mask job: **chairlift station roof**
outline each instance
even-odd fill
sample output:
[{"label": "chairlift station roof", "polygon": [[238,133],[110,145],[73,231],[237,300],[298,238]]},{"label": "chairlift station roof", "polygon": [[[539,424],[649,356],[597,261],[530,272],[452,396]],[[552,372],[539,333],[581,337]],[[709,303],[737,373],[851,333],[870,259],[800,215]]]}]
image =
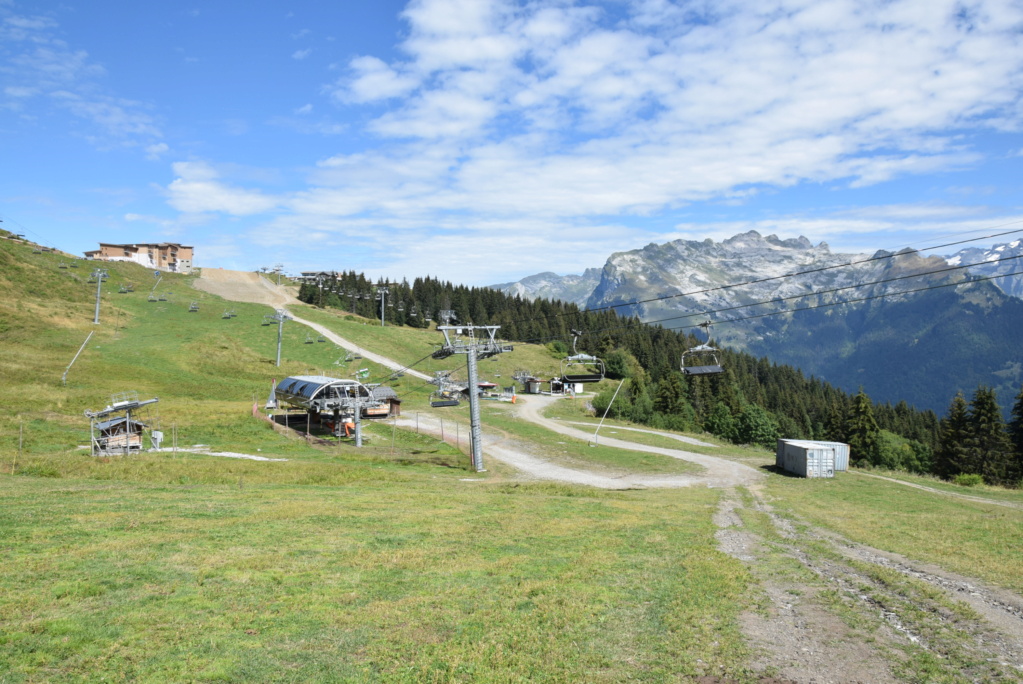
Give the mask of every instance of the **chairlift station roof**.
[{"label": "chairlift station roof", "polygon": [[281,381],[274,390],[278,400],[309,410],[324,411],[342,408],[349,405],[356,393],[362,403],[372,401],[371,392],[357,380],[333,378],[326,376],[291,376]]}]

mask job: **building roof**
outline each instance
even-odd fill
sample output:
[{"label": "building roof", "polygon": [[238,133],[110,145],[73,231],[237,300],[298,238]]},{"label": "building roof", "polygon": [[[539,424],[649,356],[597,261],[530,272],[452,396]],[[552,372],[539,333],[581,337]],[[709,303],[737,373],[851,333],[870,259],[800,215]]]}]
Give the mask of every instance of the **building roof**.
[{"label": "building roof", "polygon": [[397,392],[390,386],[381,385],[372,389],[372,394],[374,399],[381,401],[398,398]]},{"label": "building roof", "polygon": [[156,247],[160,248],[169,247],[174,247],[188,249],[193,249],[193,246],[184,245],[179,243],[161,242],[163,243],[109,243],[99,242],[100,246],[117,247]]},{"label": "building roof", "polygon": [[334,378],[326,376],[291,376],[281,381],[274,391],[278,400],[308,409],[324,410],[347,406],[356,400],[353,394],[358,397],[358,402],[372,401],[369,389],[356,380]]},{"label": "building roof", "polygon": [[[95,428],[99,430],[104,431],[125,422],[127,418],[122,416],[121,417],[101,422],[95,424]],[[139,428],[140,429],[146,427],[145,424],[139,421],[131,420],[131,427]]]}]

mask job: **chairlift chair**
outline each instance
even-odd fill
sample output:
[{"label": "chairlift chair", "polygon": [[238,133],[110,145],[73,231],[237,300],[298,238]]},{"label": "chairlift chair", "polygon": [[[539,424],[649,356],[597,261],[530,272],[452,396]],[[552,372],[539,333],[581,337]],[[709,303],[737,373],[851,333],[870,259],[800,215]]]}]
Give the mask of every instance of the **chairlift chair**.
[{"label": "chairlift chair", "polygon": [[460,401],[456,392],[445,389],[439,389],[430,394],[430,406],[435,408],[454,407],[460,405]]},{"label": "chairlift chair", "polygon": [[722,374],[724,370],[718,359],[717,354],[720,350],[710,345],[710,321],[706,321],[698,325],[707,332],[708,339],[706,343],[691,348],[683,352],[680,363],[683,374],[689,376],[700,376]]},{"label": "chairlift chair", "polygon": [[73,268],[77,268],[79,267],[79,263],[77,260],[70,262],[70,267]]},{"label": "chairlift chair", "polygon": [[123,294],[128,293],[128,288],[124,285],[123,284],[119,286],[118,293]]},{"label": "chairlift chair", "polygon": [[150,293],[146,299],[150,302],[154,302],[158,301],[158,299],[155,294],[151,293]]},{"label": "chairlift chair", "polygon": [[582,331],[572,330],[573,340],[573,354],[562,360],[561,369],[561,381],[566,384],[583,383],[596,383],[604,379],[605,373],[605,366],[603,361],[598,357],[586,354],[578,353],[576,349],[576,342]]},{"label": "chairlift chair", "polygon": [[697,376],[721,374],[725,371],[718,361],[717,353],[719,350],[707,344],[703,344],[689,349],[681,355],[681,371],[688,376]]},{"label": "chairlift chair", "polygon": [[59,269],[67,269],[68,267],[67,263],[63,262],[60,262],[58,266]]},{"label": "chairlift chair", "polygon": [[189,308],[189,312],[198,312],[200,307],[199,306],[198,302],[193,301],[190,305]]},{"label": "chairlift chair", "polygon": [[313,338],[308,334],[307,333],[304,343],[307,344],[313,344],[314,342]]}]

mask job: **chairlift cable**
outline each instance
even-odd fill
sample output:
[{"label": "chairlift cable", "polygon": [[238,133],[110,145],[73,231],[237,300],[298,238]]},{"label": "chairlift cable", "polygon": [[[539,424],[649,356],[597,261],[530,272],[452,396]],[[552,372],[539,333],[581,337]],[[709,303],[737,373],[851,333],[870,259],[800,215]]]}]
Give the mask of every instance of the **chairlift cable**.
[{"label": "chairlift cable", "polygon": [[[982,240],[987,240],[1023,232],[1023,228],[1005,231],[967,239],[950,242],[919,249],[908,247],[901,250],[878,255],[863,259],[811,269],[724,285],[688,292],[683,292],[588,309],[581,309],[577,311],[552,314],[541,318],[546,320],[589,313],[613,311],[619,308],[683,297],[710,293],[745,286],[817,273],[889,259],[909,253],[920,253],[965,244]],[[1023,218],[991,227],[995,229],[1023,223]],[[536,319],[511,320],[511,323],[527,323]]]},{"label": "chairlift cable", "polygon": [[[995,264],[1022,258],[1023,254],[967,264],[963,264],[922,272],[824,290],[807,292],[786,297],[690,313],[683,313],[665,318],[651,321],[640,321],[639,325],[647,326],[679,319],[714,314],[784,301],[834,293],[840,291],[854,289],[943,273],[984,265]],[[985,281],[1019,274],[1014,272],[992,276],[975,276],[970,280],[957,282],[952,285],[959,285]],[[805,309],[787,309],[787,310],[731,319],[719,322],[734,322],[782,314]],[[929,289],[937,289],[949,285],[940,285],[884,294],[871,297],[873,299],[925,291]],[[628,324],[609,327],[590,331],[591,334],[620,331],[634,328],[634,324]],[[525,343],[544,343],[559,339],[559,335],[552,335],[542,338],[519,340]],[[863,299],[851,299],[819,305],[812,308],[820,308],[826,306],[836,306],[846,303],[864,301]],[[662,326],[669,330],[680,330],[701,327],[701,324],[676,326]]]}]

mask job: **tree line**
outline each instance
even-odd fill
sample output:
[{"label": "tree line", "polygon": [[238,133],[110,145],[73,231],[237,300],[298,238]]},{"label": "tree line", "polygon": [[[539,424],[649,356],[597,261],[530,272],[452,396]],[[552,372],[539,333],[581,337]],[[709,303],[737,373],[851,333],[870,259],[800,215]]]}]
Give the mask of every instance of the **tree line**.
[{"label": "tree line", "polygon": [[958,395],[946,418],[941,420],[931,411],[919,411],[905,402],[876,404],[861,390],[853,396],[791,366],[775,364],[744,352],[722,349],[717,354],[725,373],[711,376],[686,376],[679,370],[682,353],[708,340],[683,332],[643,323],[635,316],[618,315],[613,309],[582,311],[575,304],[541,298],[531,300],[492,289],[457,285],[429,277],[400,282],[372,281],[353,271],[328,275],[317,283],[301,285],[300,300],[370,318],[380,318],[382,308],[387,324],[426,328],[433,322],[501,326],[501,339],[545,345],[556,358],[572,354],[573,330],[582,331],[574,350],[602,358],[608,378],[624,381],[612,404],[611,399],[618,384],[603,389],[592,401],[596,412],[658,428],[709,432],[732,442],[774,448],[779,437],[848,442],[854,465],[906,470],[951,478],[973,472],[992,484],[1016,484],[1023,475],[1023,399],[1017,401],[1010,426],[1003,423],[992,391],[981,387],[970,403]]}]

